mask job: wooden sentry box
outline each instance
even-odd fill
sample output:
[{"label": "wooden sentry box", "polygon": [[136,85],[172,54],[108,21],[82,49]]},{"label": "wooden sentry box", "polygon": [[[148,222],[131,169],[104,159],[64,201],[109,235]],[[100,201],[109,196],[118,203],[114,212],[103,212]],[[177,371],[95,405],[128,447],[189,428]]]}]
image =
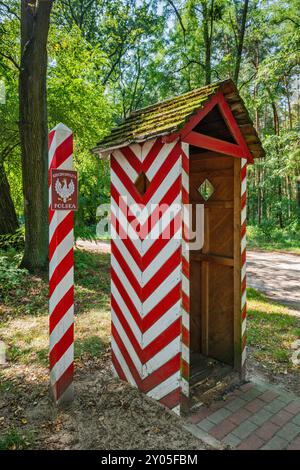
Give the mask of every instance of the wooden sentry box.
[{"label": "wooden sentry box", "polygon": [[[221,378],[244,377],[246,353],[246,168],[253,159],[265,155],[260,141],[234,84],[229,80],[189,92],[175,98],[134,112],[93,150],[102,157],[111,157],[111,222],[112,244],[111,271],[112,333],[112,361],[114,371],[120,379],[126,380],[177,413],[206,391],[202,384],[212,384]],[[192,249],[187,233],[194,223],[190,214],[195,212],[197,203],[202,209],[202,249]],[[186,210],[189,203],[193,211]]]}]

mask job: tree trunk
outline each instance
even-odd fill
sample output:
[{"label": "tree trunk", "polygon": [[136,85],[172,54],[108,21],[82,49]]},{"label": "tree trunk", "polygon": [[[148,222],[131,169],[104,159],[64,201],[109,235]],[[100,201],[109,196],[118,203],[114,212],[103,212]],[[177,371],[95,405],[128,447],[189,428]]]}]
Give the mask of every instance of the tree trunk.
[{"label": "tree trunk", "polygon": [[235,68],[234,75],[234,81],[237,85],[240,69],[241,61],[243,49],[246,24],[248,9],[249,0],[245,0],[243,9],[241,26],[239,29],[239,34],[237,52]]},{"label": "tree trunk", "polygon": [[10,188],[3,165],[0,165],[0,235],[5,234],[14,233],[19,227],[14,205],[11,197]]},{"label": "tree trunk", "polygon": [[48,140],[47,117],[46,84],[47,62],[47,43],[51,11],[53,0],[22,0],[21,5],[21,58],[19,82],[20,120],[19,124],[22,155],[22,165],[25,223],[25,250],[22,265],[32,272],[36,272],[46,269],[48,262],[48,182]]},{"label": "tree trunk", "polygon": [[205,84],[208,85],[211,83],[211,43],[212,39],[213,19],[213,13],[214,5],[213,0],[211,6],[211,18],[209,22],[210,15],[209,10],[207,5],[207,1],[202,1],[203,27],[203,36],[205,47]]},{"label": "tree trunk", "polygon": [[284,80],[286,91],[287,103],[288,111],[289,125],[289,129],[292,130],[293,128],[293,122],[292,109],[291,107],[290,92],[287,78],[285,75]]},{"label": "tree trunk", "polygon": [[272,100],[271,104],[273,112],[273,126],[275,135],[279,135],[279,118],[275,102]]}]

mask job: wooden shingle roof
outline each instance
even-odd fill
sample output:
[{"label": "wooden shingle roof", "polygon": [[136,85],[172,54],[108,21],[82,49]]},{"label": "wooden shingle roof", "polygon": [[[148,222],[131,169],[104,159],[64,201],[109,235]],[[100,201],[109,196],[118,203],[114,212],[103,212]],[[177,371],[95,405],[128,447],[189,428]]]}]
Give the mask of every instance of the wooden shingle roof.
[{"label": "wooden shingle roof", "polygon": [[185,126],[192,116],[205,106],[216,93],[221,92],[224,96],[236,121],[253,157],[256,158],[263,157],[265,153],[260,140],[255,129],[243,102],[232,80],[226,80],[188,92],[173,98],[135,111],[127,118],[107,136],[93,149],[93,153],[99,154],[103,153],[107,154],[112,150],[133,143],[142,142],[156,137],[169,135],[178,132]]}]

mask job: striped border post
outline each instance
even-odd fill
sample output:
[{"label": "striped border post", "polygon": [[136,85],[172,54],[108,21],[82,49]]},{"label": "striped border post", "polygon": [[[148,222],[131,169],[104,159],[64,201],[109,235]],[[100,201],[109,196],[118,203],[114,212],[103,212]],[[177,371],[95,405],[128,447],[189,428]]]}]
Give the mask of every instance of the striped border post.
[{"label": "striped border post", "polygon": [[241,301],[242,329],[241,334],[242,336],[241,341],[242,345],[241,352],[242,356],[241,361],[241,368],[242,376],[246,375],[245,374],[246,350],[246,212],[247,208],[246,204],[247,200],[247,160],[243,158],[241,161]]},{"label": "striped border post", "polygon": [[182,223],[182,312],[181,335],[181,393],[182,405],[186,406],[189,395],[190,362],[190,284],[189,279],[190,275],[189,258],[189,220],[190,216],[189,209],[189,144],[182,143],[182,205],[183,207],[182,212],[183,216]]},{"label": "striped border post", "polygon": [[52,395],[57,405],[68,403],[73,400],[74,344],[74,239],[74,211],[52,211],[51,206],[51,169],[73,170],[73,132],[64,125],[60,123],[49,134],[49,176],[48,180],[49,192],[49,293],[50,353],[49,357],[50,367],[50,383]]}]

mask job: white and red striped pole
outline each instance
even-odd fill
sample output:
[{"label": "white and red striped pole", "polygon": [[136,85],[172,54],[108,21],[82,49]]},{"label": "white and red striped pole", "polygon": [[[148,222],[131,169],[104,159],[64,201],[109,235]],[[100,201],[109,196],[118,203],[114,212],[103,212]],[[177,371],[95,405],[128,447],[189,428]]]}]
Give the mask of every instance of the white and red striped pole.
[{"label": "white and red striped pole", "polygon": [[242,317],[241,322],[242,328],[241,337],[242,335],[241,342],[242,346],[241,350],[242,368],[242,376],[245,376],[246,348],[247,337],[246,336],[246,317],[247,313],[246,296],[246,244],[246,222],[247,200],[247,160],[243,158],[241,160],[241,313]]},{"label": "white and red striped pole", "polygon": [[74,212],[69,210],[51,210],[51,169],[73,170],[73,132],[63,124],[58,124],[49,134],[49,294],[50,350],[49,360],[50,364],[50,384],[53,397],[57,405],[67,403],[73,400],[74,344],[74,243]]}]

